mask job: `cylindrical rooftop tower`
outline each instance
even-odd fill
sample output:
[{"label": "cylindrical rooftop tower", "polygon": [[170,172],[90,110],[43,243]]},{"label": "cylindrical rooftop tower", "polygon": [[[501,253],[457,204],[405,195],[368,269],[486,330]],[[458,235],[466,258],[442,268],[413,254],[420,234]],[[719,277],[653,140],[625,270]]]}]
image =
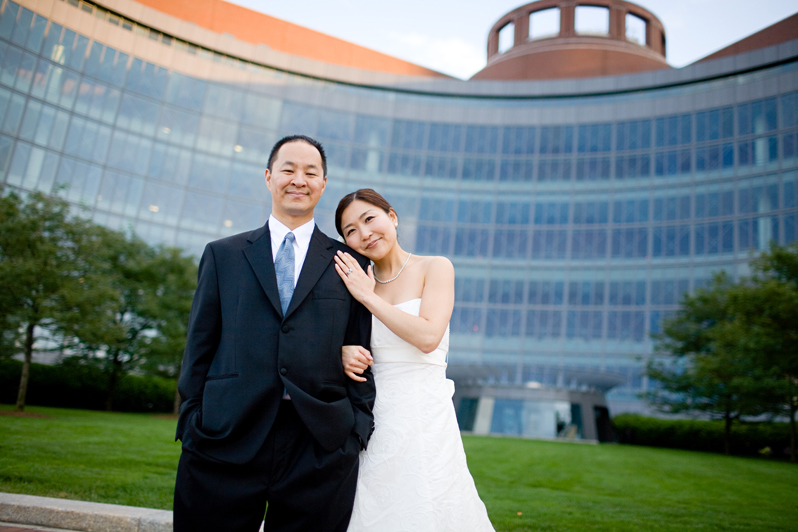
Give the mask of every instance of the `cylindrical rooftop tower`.
[{"label": "cylindrical rooftop tower", "polygon": [[488,38],[487,65],[471,79],[494,80],[533,80],[588,77],[617,75],[669,68],[665,58],[665,35],[662,23],[649,11],[633,3],[621,0],[540,0],[517,8],[500,18],[491,29]]}]

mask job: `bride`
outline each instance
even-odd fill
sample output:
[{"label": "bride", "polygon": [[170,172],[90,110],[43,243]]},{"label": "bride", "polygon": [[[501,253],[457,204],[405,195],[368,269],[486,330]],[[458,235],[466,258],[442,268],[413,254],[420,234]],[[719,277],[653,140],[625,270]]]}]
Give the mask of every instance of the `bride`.
[{"label": "bride", "polygon": [[354,297],[373,314],[372,352],[358,346],[345,346],[342,355],[345,372],[353,380],[366,380],[358,376],[371,365],[377,391],[374,409],[375,428],[367,450],[362,452],[354,508],[348,531],[409,532],[479,532],[494,531],[468,469],[452,401],[454,385],[445,375],[448,346],[448,324],[454,305],[454,267],[446,257],[424,257],[412,255],[401,248],[397,240],[398,215],[383,197],[371,189],[362,189],[343,197],[335,214],[336,229],[350,247],[373,261],[365,273],[350,254],[338,252],[335,268]]}]

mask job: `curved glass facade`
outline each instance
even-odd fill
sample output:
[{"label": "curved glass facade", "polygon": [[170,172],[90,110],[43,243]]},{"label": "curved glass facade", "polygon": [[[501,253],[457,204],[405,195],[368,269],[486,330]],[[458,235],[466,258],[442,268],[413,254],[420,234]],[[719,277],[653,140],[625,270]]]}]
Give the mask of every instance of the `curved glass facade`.
[{"label": "curved glass facade", "polygon": [[[331,81],[274,70],[191,45],[77,1],[53,3],[76,13],[73,28],[11,1],[3,0],[0,10],[0,180],[10,189],[53,191],[64,184],[67,199],[85,206],[94,220],[114,228],[131,229],[147,241],[183,247],[198,255],[207,241],[263,225],[271,205],[262,177],[270,146],[283,134],[304,133],[320,139],[329,154],[329,181],[315,218],[325,232],[334,235],[333,212],[339,198],[354,189],[370,186],[385,194],[400,215],[400,240],[413,253],[447,255],[457,268],[450,364],[488,367],[485,378],[498,385],[557,379],[556,368],[611,371],[627,378],[606,396],[615,410],[637,408],[636,394],[648,387],[642,368],[653,347],[649,338],[684,293],[704,284],[719,268],[741,275],[752,254],[774,240],[782,244],[798,240],[798,67],[794,61],[677,86],[591,96],[528,98],[424,93]],[[80,31],[81,20],[91,20],[95,31]]]}]

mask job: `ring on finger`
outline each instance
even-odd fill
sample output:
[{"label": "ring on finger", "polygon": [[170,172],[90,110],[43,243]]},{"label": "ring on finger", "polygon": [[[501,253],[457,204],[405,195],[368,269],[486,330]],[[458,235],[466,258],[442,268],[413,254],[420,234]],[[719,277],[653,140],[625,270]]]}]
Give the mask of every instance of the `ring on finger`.
[{"label": "ring on finger", "polygon": [[352,270],[354,269],[350,268],[346,271],[346,275],[348,276],[354,271]]}]

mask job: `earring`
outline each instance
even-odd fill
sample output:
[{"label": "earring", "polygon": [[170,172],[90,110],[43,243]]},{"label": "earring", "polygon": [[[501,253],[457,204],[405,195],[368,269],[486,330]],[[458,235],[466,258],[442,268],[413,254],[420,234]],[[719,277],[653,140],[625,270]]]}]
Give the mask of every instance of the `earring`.
[{"label": "earring", "polygon": [[395,227],[398,227],[398,223],[399,222],[395,223]]}]

